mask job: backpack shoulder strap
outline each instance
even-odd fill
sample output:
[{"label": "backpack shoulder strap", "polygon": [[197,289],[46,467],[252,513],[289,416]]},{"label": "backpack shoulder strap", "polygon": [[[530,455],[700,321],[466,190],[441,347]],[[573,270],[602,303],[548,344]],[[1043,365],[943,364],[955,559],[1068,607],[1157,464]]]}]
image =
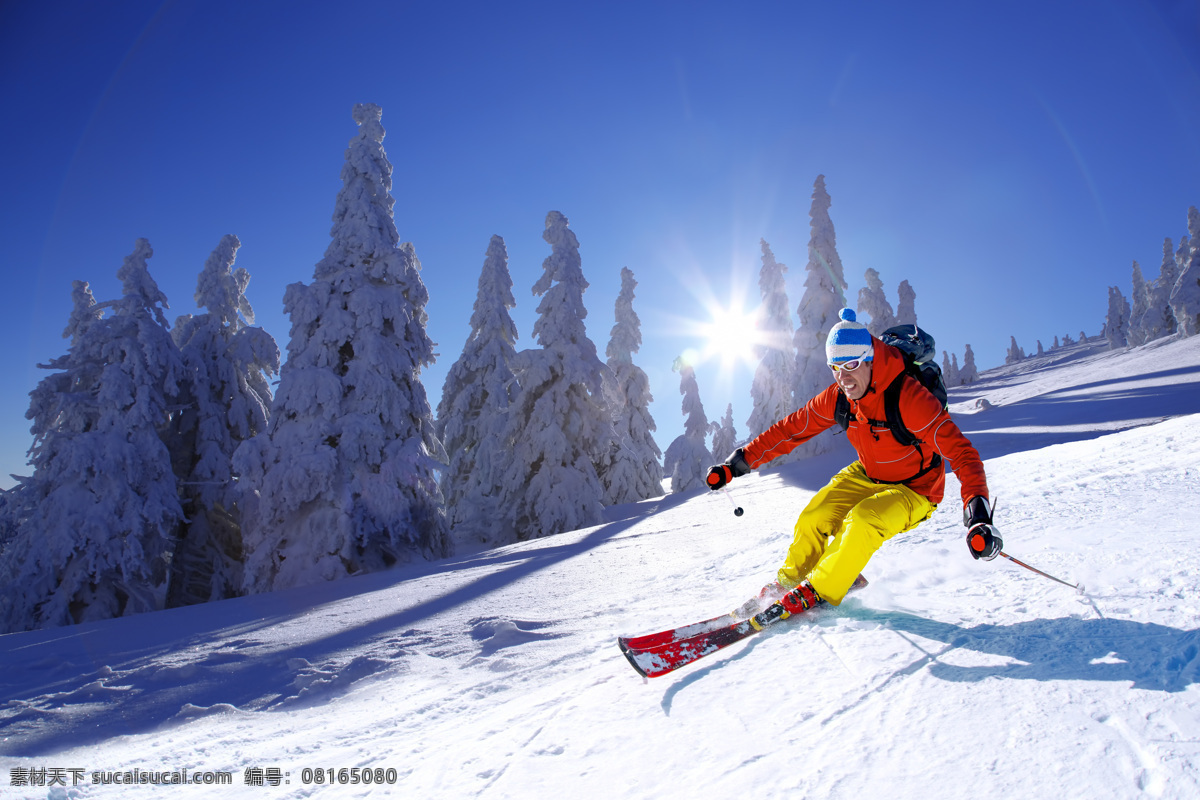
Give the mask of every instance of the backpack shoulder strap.
[{"label": "backpack shoulder strap", "polygon": [[849,402],[843,391],[839,388],[834,413],[834,419],[840,425],[843,430],[848,430],[850,421],[851,413]]},{"label": "backpack shoulder strap", "polygon": [[[922,469],[902,483],[908,483],[942,466],[942,457],[935,451],[926,466],[924,453],[921,446],[924,442],[913,434],[904,423],[899,410],[899,399],[905,377],[910,374],[907,370],[891,383],[885,391],[885,408],[888,421],[888,427],[898,443],[904,446],[913,446],[921,457]],[[923,385],[917,376],[913,375],[913,380]]]},{"label": "backpack shoulder strap", "polygon": [[918,441],[905,424],[900,413],[899,400],[904,380],[909,374],[907,370],[902,373],[887,386],[884,392],[885,413],[887,426],[899,444],[903,446],[915,445]]},{"label": "backpack shoulder strap", "polygon": [[[899,411],[899,393],[906,373],[902,373],[886,387],[883,394],[885,406],[885,420],[869,419],[869,424],[873,427],[885,427],[893,432],[899,442],[903,445],[911,445],[917,441],[904,424]],[[844,430],[848,430],[852,416],[849,401],[844,392],[839,389],[834,412],[834,419]]]}]

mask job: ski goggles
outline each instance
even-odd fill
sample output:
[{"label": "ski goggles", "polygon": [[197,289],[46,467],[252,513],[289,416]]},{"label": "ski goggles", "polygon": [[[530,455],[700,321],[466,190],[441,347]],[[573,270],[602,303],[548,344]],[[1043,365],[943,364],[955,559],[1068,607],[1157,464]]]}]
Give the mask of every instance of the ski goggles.
[{"label": "ski goggles", "polygon": [[828,365],[833,372],[837,373],[843,370],[848,371],[855,371],[870,359],[864,358],[858,358],[840,364],[830,363]]}]

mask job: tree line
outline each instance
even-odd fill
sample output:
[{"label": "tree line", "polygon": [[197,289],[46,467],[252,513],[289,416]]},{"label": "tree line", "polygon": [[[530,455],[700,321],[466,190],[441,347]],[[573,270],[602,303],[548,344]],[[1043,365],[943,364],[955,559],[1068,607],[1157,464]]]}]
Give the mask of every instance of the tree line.
[{"label": "tree line", "polygon": [[549,212],[543,237],[552,249],[533,291],[542,298],[533,334],[540,348],[516,351],[506,247],[497,235],[488,246],[467,344],[447,375],[436,421],[419,374],[435,357],[426,329],[428,296],[413,245],[400,242],[393,218],[392,178],[379,106],[360,103],[352,112],[359,129],[346,152],[329,245],[310,282],[288,285],[283,303],[292,325],[285,363],[273,338],[257,326],[245,293],[250,275],[234,266],[239,240],[224,236],[199,275],[195,298],[203,313],[166,321],[167,300],[150,274],[151,245],[141,238],[119,269],[122,298],[98,303],[86,281],[74,282],[67,353],[42,366],[51,372],[31,393],[32,473],[0,497],[0,612],[4,631],[70,624],[278,589],[382,569],[417,558],[445,558],[460,544],[489,546],[599,524],[604,506],[663,494],[647,375],[632,362],[641,342],[633,273],[625,268],[605,364],[584,331],[583,278],[577,240],[561,212]]},{"label": "tree line", "polygon": [[[585,331],[584,277],[577,239],[563,213],[548,212],[542,236],[551,251],[532,290],[539,298],[531,348],[519,350],[507,251],[503,237],[493,235],[484,256],[467,341],[445,379],[435,416],[419,373],[434,361],[434,346],[426,331],[428,295],[414,246],[400,240],[393,217],[392,178],[379,106],[361,103],[352,110],[358,131],[346,151],[329,244],[310,281],[289,284],[282,299],[292,326],[284,363],[275,339],[254,324],[246,270],[234,267],[240,241],[224,236],[199,273],[194,300],[202,313],[166,320],[167,299],[150,274],[151,245],[141,238],[119,268],[122,297],[98,302],[86,281],[73,282],[67,353],[41,366],[50,372],[30,394],[32,474],[0,497],[0,626],[10,631],[83,622],[303,585],[451,555],[457,548],[491,547],[600,524],[604,507],[662,495],[666,477],[675,493],[699,487],[706,467],[793,410],[828,384],[823,337],[849,302],[823,175],[814,182],[805,287],[793,324],[782,264],[761,240],[760,300],[747,437],[737,435],[731,404],[719,423],[706,419],[692,364],[678,359],[685,431],[662,453],[655,442],[649,379],[633,360],[642,343],[634,272],[624,267],[604,360]],[[1195,328],[1172,303],[1197,260],[1186,239],[1158,280],[1141,290],[1134,265],[1137,318],[1126,341]],[[902,280],[894,312],[877,271],[868,268],[856,305],[876,337],[893,325],[916,325],[915,290]],[[948,386],[972,383],[978,376],[969,344],[962,363],[943,350],[942,367]],[[833,441],[824,433],[787,457],[791,460],[826,451]]]},{"label": "tree line", "polygon": [[[1131,299],[1117,286],[1108,286],[1108,308],[1099,335],[1114,350],[1131,348],[1176,335],[1188,337],[1200,332],[1200,209],[1189,207],[1187,218],[1187,234],[1182,235],[1177,247],[1169,236],[1164,239],[1158,276],[1148,281],[1137,260],[1132,262]],[[1037,339],[1035,353],[1028,353],[1018,343],[1015,336],[1011,337],[1005,363],[1010,364],[1089,339],[1082,330],[1076,340],[1068,333],[1054,338],[1050,349]]]}]

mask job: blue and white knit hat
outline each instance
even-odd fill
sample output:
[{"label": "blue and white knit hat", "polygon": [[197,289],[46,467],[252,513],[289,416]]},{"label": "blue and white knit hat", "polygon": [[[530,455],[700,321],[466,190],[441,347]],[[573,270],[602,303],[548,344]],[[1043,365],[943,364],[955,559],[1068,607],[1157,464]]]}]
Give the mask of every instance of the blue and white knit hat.
[{"label": "blue and white knit hat", "polygon": [[840,364],[859,359],[873,361],[873,347],[871,335],[865,326],[857,322],[855,310],[844,307],[839,313],[840,321],[831,330],[827,338],[826,346],[827,360],[828,364]]}]

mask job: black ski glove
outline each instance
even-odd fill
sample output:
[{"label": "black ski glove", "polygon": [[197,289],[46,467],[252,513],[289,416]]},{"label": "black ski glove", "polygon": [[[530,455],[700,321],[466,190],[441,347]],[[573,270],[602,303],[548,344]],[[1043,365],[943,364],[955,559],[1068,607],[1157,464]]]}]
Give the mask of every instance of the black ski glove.
[{"label": "black ski glove", "polygon": [[735,477],[744,476],[752,470],[744,458],[743,450],[739,447],[729,457],[724,464],[712,466],[709,471],[706,480],[710,490],[717,490],[722,488]]},{"label": "black ski glove", "polygon": [[972,556],[978,560],[992,560],[999,554],[1003,544],[998,529],[993,526],[991,512],[987,499],[979,495],[970,499],[964,508],[964,525],[968,528],[967,543]]}]

